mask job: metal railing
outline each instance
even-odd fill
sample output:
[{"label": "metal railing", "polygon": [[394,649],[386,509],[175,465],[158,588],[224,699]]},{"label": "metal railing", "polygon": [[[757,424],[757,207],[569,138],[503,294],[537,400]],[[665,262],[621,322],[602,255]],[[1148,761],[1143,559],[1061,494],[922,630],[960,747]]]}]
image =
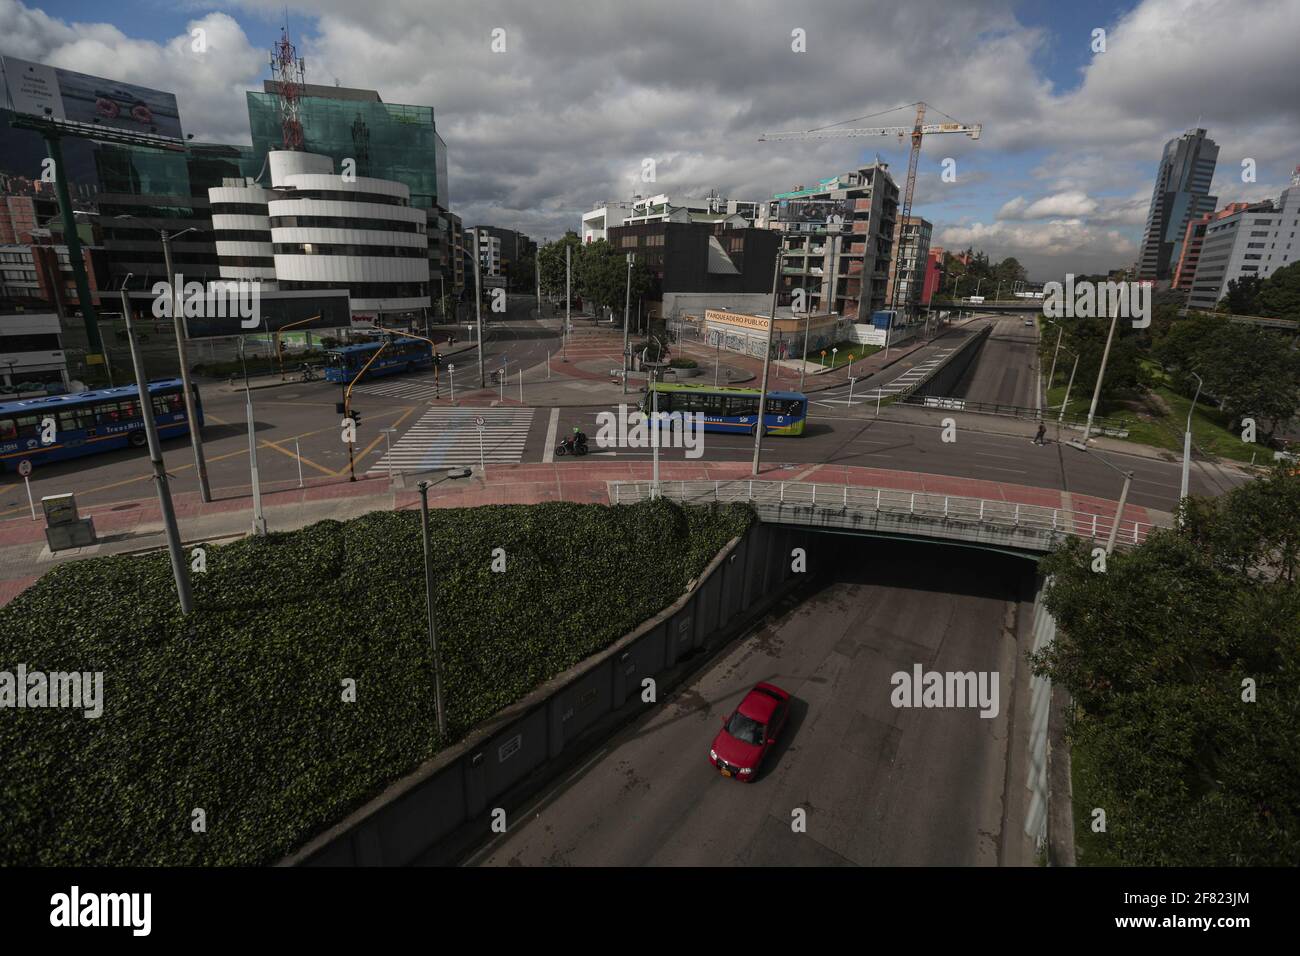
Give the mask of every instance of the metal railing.
[{"label": "metal railing", "polygon": [[[909,394],[895,399],[897,404],[948,410],[962,411],[1036,421],[1055,422],[1057,415],[1053,408],[1036,408],[1002,403],[971,401],[964,398]],[[1126,437],[1128,433],[1127,423],[1112,418],[1094,417],[1093,432],[1116,437]],[[1064,426],[1081,430],[1086,421],[1086,416],[1071,415],[1065,419]]]},{"label": "metal railing", "polygon": [[[629,504],[657,496],[692,505],[728,502],[748,502],[764,520],[783,523],[913,533],[942,532],[930,536],[964,540],[978,540],[1046,551],[1051,549],[1059,538],[1068,535],[1095,541],[1107,540],[1114,520],[1111,516],[998,500],[835,484],[738,479],[729,481],[683,480],[660,481],[656,496],[653,482],[609,482],[609,496],[613,504]],[[1116,544],[1129,546],[1143,542],[1154,527],[1172,527],[1172,516],[1162,523],[1121,520]]]}]

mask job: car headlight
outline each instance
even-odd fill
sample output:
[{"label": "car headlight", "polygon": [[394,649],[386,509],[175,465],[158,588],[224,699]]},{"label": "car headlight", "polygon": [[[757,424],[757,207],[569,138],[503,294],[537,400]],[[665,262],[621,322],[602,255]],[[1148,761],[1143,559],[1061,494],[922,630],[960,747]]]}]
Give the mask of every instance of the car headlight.
[{"label": "car headlight", "polygon": [[753,768],[742,768],[737,772],[741,775],[747,775],[753,773]]},{"label": "car headlight", "polygon": [[719,758],[715,751],[711,748],[710,753],[711,759],[715,761]]}]

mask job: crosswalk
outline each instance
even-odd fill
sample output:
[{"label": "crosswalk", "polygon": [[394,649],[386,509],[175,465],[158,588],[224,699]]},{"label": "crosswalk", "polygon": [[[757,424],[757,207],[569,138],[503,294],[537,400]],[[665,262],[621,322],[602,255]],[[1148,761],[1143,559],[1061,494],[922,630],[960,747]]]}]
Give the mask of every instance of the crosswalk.
[{"label": "crosswalk", "polygon": [[536,410],[529,408],[471,408],[430,408],[369,471],[370,475],[387,474],[390,466],[394,472],[421,472],[447,466],[479,464],[480,460],[480,436],[475,420],[480,417],[484,420],[481,452],[484,463],[520,463]]},{"label": "crosswalk", "polygon": [[424,377],[396,376],[378,379],[360,384],[353,389],[354,393],[375,395],[409,401],[429,401],[439,397],[449,397],[449,380],[445,374],[437,385],[433,375]]},{"label": "crosswalk", "polygon": [[824,397],[810,400],[815,404],[829,407],[835,405],[856,406],[860,404],[873,403],[879,398],[895,396],[923,380],[935,370],[955,349],[947,348],[933,353],[927,360],[910,369],[888,383],[873,388],[859,387],[853,391],[853,399],[849,401],[847,386],[837,386],[829,394],[837,397]]}]

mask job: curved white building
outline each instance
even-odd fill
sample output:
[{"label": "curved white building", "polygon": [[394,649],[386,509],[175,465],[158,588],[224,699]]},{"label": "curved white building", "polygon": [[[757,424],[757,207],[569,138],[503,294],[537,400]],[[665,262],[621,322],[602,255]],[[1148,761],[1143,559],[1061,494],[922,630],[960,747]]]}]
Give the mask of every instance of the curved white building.
[{"label": "curved white building", "polygon": [[[330,157],[301,152],[275,151],[268,155],[272,184],[270,191],[256,186],[210,189],[219,257],[224,257],[223,248],[230,248],[231,265],[221,260],[222,277],[274,280],[280,290],[348,290],[354,319],[377,319],[381,313],[414,313],[430,307],[428,249],[425,210],[411,206],[409,187],[395,181],[335,174]],[[258,222],[264,222],[269,242],[252,235]],[[260,221],[253,207],[265,205],[265,219]],[[269,275],[263,262],[268,253],[273,261]],[[237,270],[263,269],[257,276]],[[217,206],[249,208],[222,208],[219,224]]]},{"label": "curved white building", "polygon": [[272,191],[237,180],[225,180],[223,186],[209,189],[208,193],[216,248],[221,277],[231,279],[262,280],[264,290],[274,290],[276,275],[268,213],[268,205]]}]

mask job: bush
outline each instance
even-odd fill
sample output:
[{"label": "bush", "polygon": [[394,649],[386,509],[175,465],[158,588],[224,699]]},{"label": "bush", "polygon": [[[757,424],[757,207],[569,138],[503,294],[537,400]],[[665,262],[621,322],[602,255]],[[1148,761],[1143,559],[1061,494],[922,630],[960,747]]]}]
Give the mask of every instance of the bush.
[{"label": "bush", "polygon": [[698,368],[698,364],[695,360],[687,358],[675,358],[668,363],[671,368],[688,369]]},{"label": "bush", "polygon": [[[207,549],[207,572],[194,575],[195,610],[187,621],[179,615],[167,556],[107,557],[59,565],[0,612],[0,632],[7,636],[1,669],[104,671],[103,715],[95,720],[69,710],[8,710],[0,724],[0,865],[164,865],[263,864],[277,860],[438,752],[418,512],[381,513]],[[606,646],[677,599],[727,541],[749,527],[753,513],[743,506],[687,510],[661,500],[621,508],[567,503],[431,511],[437,621],[443,661],[447,719],[452,740],[545,681]],[[206,811],[207,833],[190,832],[193,809]],[[493,548],[506,550],[506,573],[490,571]],[[356,680],[356,703],[342,702],[343,680]]]}]

